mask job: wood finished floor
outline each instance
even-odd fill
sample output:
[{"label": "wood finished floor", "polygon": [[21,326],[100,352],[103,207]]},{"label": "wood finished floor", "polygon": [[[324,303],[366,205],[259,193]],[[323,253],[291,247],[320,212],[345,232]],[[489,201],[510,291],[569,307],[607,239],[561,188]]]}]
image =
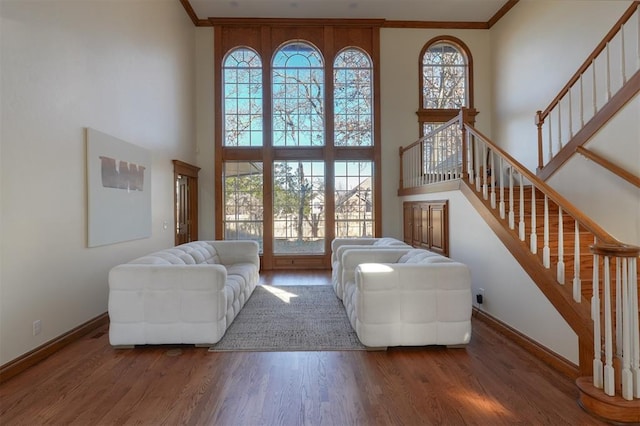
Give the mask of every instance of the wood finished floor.
[{"label": "wood finished floor", "polygon": [[[325,425],[602,425],[577,405],[577,390],[573,381],[552,370],[474,318],[472,340],[465,349],[447,349],[438,347],[391,349],[385,352],[348,351],[340,352],[274,352],[210,353],[207,349],[188,346],[152,346],[114,350],[108,343],[107,327],[95,331],[0,386],[0,425],[7,425]],[[329,273],[303,272],[263,274],[262,283],[272,285],[328,284]]]}]

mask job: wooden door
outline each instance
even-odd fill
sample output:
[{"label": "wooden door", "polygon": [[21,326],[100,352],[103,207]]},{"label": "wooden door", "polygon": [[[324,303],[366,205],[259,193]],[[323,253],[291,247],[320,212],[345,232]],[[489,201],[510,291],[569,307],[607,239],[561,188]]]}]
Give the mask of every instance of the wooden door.
[{"label": "wooden door", "polygon": [[411,245],[418,248],[421,244],[422,226],[422,213],[420,205],[415,202],[412,206],[412,240]]},{"label": "wooden door", "polygon": [[429,224],[430,230],[429,250],[448,256],[448,227],[447,206],[447,202],[440,202],[438,203],[431,203],[429,207],[429,214],[430,220]]},{"label": "wooden door", "polygon": [[198,236],[198,174],[199,168],[177,160],[173,160],[174,166],[174,176],[175,226],[175,245],[178,245],[197,240]]},{"label": "wooden door", "polygon": [[421,224],[420,231],[421,229],[420,239],[420,243],[419,247],[427,249],[431,246],[431,237],[430,214],[430,207],[429,203],[419,204],[421,217],[420,218]]},{"label": "wooden door", "polygon": [[405,202],[403,205],[403,226],[404,242],[414,247],[427,249],[441,254],[445,256],[449,256],[448,237],[448,200],[433,200],[435,201]]},{"label": "wooden door", "polygon": [[406,244],[411,245],[412,243],[412,236],[413,212],[412,203],[406,201],[403,205],[403,240]]}]

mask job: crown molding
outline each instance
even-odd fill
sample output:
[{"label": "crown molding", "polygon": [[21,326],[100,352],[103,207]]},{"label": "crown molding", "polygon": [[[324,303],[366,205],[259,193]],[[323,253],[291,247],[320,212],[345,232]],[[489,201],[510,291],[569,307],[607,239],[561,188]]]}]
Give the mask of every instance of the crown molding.
[{"label": "crown molding", "polygon": [[491,28],[494,25],[505,15],[520,1],[518,0],[508,0],[496,13],[496,14],[487,21],[487,28]]},{"label": "crown molding", "polygon": [[275,24],[282,25],[296,25],[305,24],[312,25],[333,24],[331,25],[341,24],[363,26],[377,26],[387,28],[437,29],[489,29],[503,17],[510,10],[520,1],[518,0],[507,0],[503,6],[486,22],[466,21],[411,21],[376,19],[313,19],[275,18],[237,18],[209,17],[206,19],[199,18],[195,12],[189,0],[179,0],[188,15],[196,27],[209,27],[217,25]]}]

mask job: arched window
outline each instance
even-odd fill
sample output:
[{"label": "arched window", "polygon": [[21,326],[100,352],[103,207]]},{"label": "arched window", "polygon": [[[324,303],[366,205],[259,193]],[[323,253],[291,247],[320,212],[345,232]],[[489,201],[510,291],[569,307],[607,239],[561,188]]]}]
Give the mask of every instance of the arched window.
[{"label": "arched window", "polygon": [[338,54],[334,62],[334,146],[373,146],[373,113],[372,63],[368,55],[358,48],[347,48]]},{"label": "arched window", "polygon": [[272,67],[272,104],[273,146],[323,146],[325,142],[324,83],[324,66],[321,53],[315,47],[306,42],[294,41],[281,46],[274,55]]},{"label": "arched window", "polygon": [[331,262],[331,241],[336,237],[373,237],[381,235],[381,151],[378,116],[381,102],[375,90],[379,85],[379,27],[346,24],[334,25],[324,22],[319,26],[291,26],[290,21],[263,23],[247,20],[247,25],[226,21],[214,27],[214,77],[216,94],[214,155],[215,239],[252,239],[259,243],[263,270],[280,269],[326,268]]},{"label": "arched window", "polygon": [[439,36],[426,43],[421,52],[419,61],[420,73],[420,103],[417,113],[419,118],[421,135],[428,133],[432,129],[456,116],[462,107],[473,109],[473,98],[472,63],[471,56],[467,47],[461,40],[448,36]]},{"label": "arched window", "polygon": [[223,73],[224,91],[223,110],[224,122],[223,126],[224,138],[224,145],[238,147],[263,146],[263,114],[262,99],[263,95],[262,78],[262,63],[258,53],[248,48],[236,48],[228,53],[223,63]]},{"label": "arched window", "polygon": [[455,45],[445,41],[438,41],[427,48],[422,57],[422,108],[427,109],[458,109],[467,105],[467,84],[468,68],[465,56]]},{"label": "arched window", "polygon": [[[334,61],[334,146],[339,147],[368,147],[373,145],[373,71],[371,58],[359,48],[349,47],[338,53]],[[374,214],[372,206],[374,193],[373,170],[373,161],[368,160],[360,161],[338,161],[334,162],[335,236],[340,237],[370,237],[374,235]]]}]

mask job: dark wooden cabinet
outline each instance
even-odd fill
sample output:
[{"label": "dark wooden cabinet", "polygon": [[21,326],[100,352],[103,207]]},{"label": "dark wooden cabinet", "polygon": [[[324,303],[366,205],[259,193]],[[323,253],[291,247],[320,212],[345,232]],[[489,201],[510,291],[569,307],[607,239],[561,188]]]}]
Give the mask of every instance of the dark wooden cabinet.
[{"label": "dark wooden cabinet", "polygon": [[418,248],[422,248],[448,256],[448,200],[405,202],[403,206],[403,228],[404,242]]}]

